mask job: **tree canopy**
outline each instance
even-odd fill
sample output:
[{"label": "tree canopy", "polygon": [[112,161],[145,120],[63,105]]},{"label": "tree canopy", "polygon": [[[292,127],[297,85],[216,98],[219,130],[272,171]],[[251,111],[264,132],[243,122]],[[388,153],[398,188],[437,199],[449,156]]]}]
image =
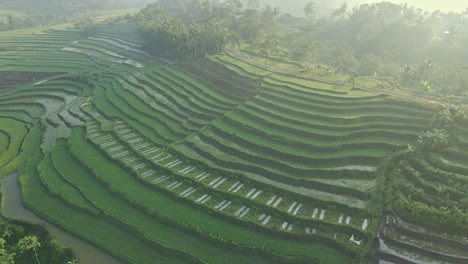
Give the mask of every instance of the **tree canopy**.
[{"label": "tree canopy", "polygon": [[[136,16],[136,20],[143,34],[146,49],[153,54],[174,59],[179,59],[196,58],[211,54],[218,53],[224,49],[226,42],[226,29],[222,25],[222,21],[214,17],[203,21],[183,20],[177,16],[184,17],[183,13],[176,15],[170,15],[171,10],[162,9],[166,4],[160,5],[159,2],[148,6],[144,9]],[[169,5],[178,4],[175,1]]]},{"label": "tree canopy", "polygon": [[7,223],[0,224],[0,263],[5,264],[21,264],[66,263],[75,259],[76,259],[71,250],[60,247],[56,241],[52,238],[45,228],[39,226],[23,223]]},{"label": "tree canopy", "polygon": [[[321,17],[314,16],[316,6],[312,0],[303,8],[308,19],[282,16],[275,27],[263,27],[267,34],[275,34],[280,41],[270,52],[275,58],[284,59],[306,65],[305,70],[309,71],[315,68],[326,69],[332,75],[341,74],[350,75],[355,72],[359,76],[375,79],[388,83],[391,87],[409,90],[419,94],[458,96],[468,95],[468,23],[468,10],[459,13],[429,12],[405,4],[401,5],[388,2],[383,2],[372,4],[364,4],[351,8],[345,4]],[[265,53],[264,47],[257,52]],[[254,36],[261,36],[258,30]]]}]

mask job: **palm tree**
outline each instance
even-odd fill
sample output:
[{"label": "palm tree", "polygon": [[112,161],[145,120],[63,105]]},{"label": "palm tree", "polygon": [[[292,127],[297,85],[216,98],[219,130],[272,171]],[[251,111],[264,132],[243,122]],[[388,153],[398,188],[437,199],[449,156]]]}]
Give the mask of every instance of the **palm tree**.
[{"label": "palm tree", "polygon": [[39,257],[38,259],[37,249],[41,247],[41,245],[37,237],[35,236],[26,236],[21,239],[20,240],[17,245],[18,249],[22,252],[33,249],[34,254],[37,264],[40,264]]},{"label": "palm tree", "polygon": [[427,58],[421,62],[420,65],[420,69],[421,73],[424,77],[425,81],[427,81],[429,76],[429,74],[433,67],[432,60],[429,58]]},{"label": "palm tree", "polygon": [[315,2],[309,1],[304,8],[304,12],[306,16],[306,17],[311,18],[315,15],[316,11],[316,4],[314,3]]},{"label": "palm tree", "polygon": [[412,66],[408,65],[407,65],[401,69],[401,79],[403,82],[403,83],[407,85],[413,81],[414,75],[414,70]]},{"label": "palm tree", "polygon": [[14,252],[10,252],[6,247],[5,249],[6,243],[6,241],[2,238],[0,238],[0,263],[5,264],[14,264],[14,258],[16,254]]},{"label": "palm tree", "polygon": [[345,3],[344,3],[339,7],[341,8],[336,9],[331,13],[330,17],[334,19],[340,19],[344,18],[348,9],[348,5]]},{"label": "palm tree", "polygon": [[356,79],[358,76],[358,74],[356,70],[354,69],[353,69],[350,76],[349,82],[352,83],[352,87],[351,89],[352,91],[355,87],[355,83]]},{"label": "palm tree", "polygon": [[8,224],[7,226],[6,224],[5,229],[1,237],[4,238],[8,238],[12,236],[13,234],[10,229]]},{"label": "palm tree", "polygon": [[415,147],[408,143],[407,146],[406,153],[408,153],[410,155],[414,154],[415,150]]}]

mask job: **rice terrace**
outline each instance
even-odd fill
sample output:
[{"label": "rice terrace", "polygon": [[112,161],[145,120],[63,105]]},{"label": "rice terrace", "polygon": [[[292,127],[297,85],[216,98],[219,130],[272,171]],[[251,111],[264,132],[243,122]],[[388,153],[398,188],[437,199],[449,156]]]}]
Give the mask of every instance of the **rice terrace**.
[{"label": "rice terrace", "polygon": [[[273,8],[251,6],[253,1],[224,1],[180,9],[169,1],[158,1],[141,10],[91,12],[92,19],[7,28],[29,14],[18,7],[22,1],[0,1],[0,58],[0,178],[19,184],[17,189],[2,188],[2,214],[6,221],[29,221],[16,218],[5,208],[13,192],[18,193],[19,203],[48,225],[72,236],[108,259],[95,262],[68,243],[75,255],[68,263],[256,263],[468,263],[468,111],[466,95],[440,96],[434,81],[428,94],[404,88],[427,84],[418,81],[406,86],[369,74],[342,71],[326,72],[324,64],[312,66],[280,56],[278,37],[266,38]],[[242,20],[255,13],[265,30],[250,36]],[[24,261],[0,259],[0,263],[64,263],[47,261],[46,251]],[[310,29],[293,29],[277,15],[280,35],[295,30],[307,35]],[[309,16],[300,23],[325,23]],[[12,10],[17,10],[10,22],[2,18]],[[468,28],[468,11],[461,19]],[[412,77],[429,78],[430,72]],[[1,235],[0,240],[8,242],[8,236]],[[188,5],[189,1],[172,1]]]}]

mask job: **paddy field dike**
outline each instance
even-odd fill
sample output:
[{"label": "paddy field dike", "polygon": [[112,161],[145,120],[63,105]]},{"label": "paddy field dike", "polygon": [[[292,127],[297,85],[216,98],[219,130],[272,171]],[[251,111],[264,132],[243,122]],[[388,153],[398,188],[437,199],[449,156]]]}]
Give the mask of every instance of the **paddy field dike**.
[{"label": "paddy field dike", "polygon": [[[102,27],[96,36],[84,37],[75,29],[56,28],[0,32],[0,176],[6,176],[18,171],[24,205],[42,217],[127,263],[367,263],[372,259],[397,263],[467,263],[467,223],[462,221],[451,230],[437,228],[438,219],[429,220],[415,208],[434,208],[444,201],[444,206],[456,204],[460,217],[467,216],[468,154],[468,122],[455,120],[451,146],[442,152],[429,152],[414,156],[404,156],[409,146],[416,145],[421,132],[441,128],[440,112],[445,106],[429,102],[423,103],[339,84],[323,82],[262,67],[235,54],[225,53],[196,60],[173,62],[154,57],[144,51],[136,26],[130,20],[120,20]],[[404,181],[397,197],[391,198],[385,193],[388,185],[398,186]]]}]

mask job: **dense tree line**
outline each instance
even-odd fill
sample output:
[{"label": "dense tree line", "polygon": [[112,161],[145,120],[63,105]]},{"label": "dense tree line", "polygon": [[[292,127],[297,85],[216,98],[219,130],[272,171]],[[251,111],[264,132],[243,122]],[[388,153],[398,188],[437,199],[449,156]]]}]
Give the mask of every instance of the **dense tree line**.
[{"label": "dense tree line", "polygon": [[29,14],[26,16],[14,16],[9,13],[4,21],[0,21],[0,31],[7,31],[16,29],[20,29],[34,27],[49,25],[62,22],[63,21],[67,21],[63,17],[54,15],[37,15]]},{"label": "dense tree line", "polygon": [[[399,5],[388,2],[361,5],[352,8],[345,4],[326,15],[316,2],[311,1],[304,6],[304,17],[297,17],[287,14],[283,14],[279,8],[268,6],[261,8],[259,0],[159,0],[154,4],[150,5],[135,16],[144,36],[146,49],[154,54],[177,59],[198,57],[222,51],[228,42],[234,51],[242,43],[249,44],[247,50],[263,56],[284,60],[301,65],[304,71],[331,77],[338,76],[342,79],[349,75],[349,80],[379,80],[375,84],[384,87],[400,88],[419,94],[467,97],[468,91],[468,9],[460,13],[429,12],[406,5]],[[5,30],[42,25],[63,21],[76,20],[76,14],[84,11],[121,6],[123,2],[116,0],[88,0],[84,1],[72,0],[63,1],[53,0],[41,0],[55,3],[49,13],[33,14],[23,17],[8,16],[6,20],[0,23],[0,30]]]},{"label": "dense tree line", "polygon": [[59,263],[68,264],[77,263],[76,258],[70,249],[66,249],[59,246],[56,241],[52,238],[45,228],[29,224],[16,222],[12,223],[8,222],[0,224],[0,263],[5,264],[22,264]]},{"label": "dense tree line", "polygon": [[147,49],[152,52],[159,55],[174,58],[194,58],[222,51],[229,42],[238,46],[241,42],[254,43],[262,43],[262,45],[272,45],[265,36],[273,33],[276,29],[277,20],[281,13],[279,8],[267,7],[259,11],[259,2],[252,0],[247,1],[233,0],[220,1],[206,0],[160,0],[154,4],[150,5],[139,13],[136,17],[144,36]]},{"label": "dense tree line", "polygon": [[88,18],[89,19],[85,19],[74,22],[74,27],[82,31],[82,35],[85,37],[87,37],[92,36],[96,34],[99,28],[99,24],[98,24],[94,21],[93,20]]},{"label": "dense tree line", "polygon": [[[356,77],[377,80],[389,87],[404,89],[420,94],[436,95],[461,96],[468,94],[468,48],[468,10],[457,13],[429,12],[406,5],[399,5],[388,2],[365,4],[351,8],[345,4],[326,15],[317,16],[323,12],[313,0],[304,7],[304,17],[297,17],[287,14],[283,14],[279,8],[268,6],[261,8],[258,0],[228,0],[224,1],[200,0],[159,0],[156,5],[169,16],[178,19],[170,21],[181,29],[181,36],[173,38],[182,41],[186,40],[187,31],[183,25],[204,25],[198,21],[204,21],[217,26],[217,32],[223,31],[227,42],[233,43],[236,48],[241,42],[250,44],[248,50],[260,55],[298,63],[306,71],[325,73],[331,75],[349,75],[352,79]],[[221,50],[221,41],[219,45],[215,51]],[[176,52],[177,49],[160,53]],[[159,31],[160,36],[165,36]]]},{"label": "dense tree line", "polygon": [[[226,40],[227,32],[222,20],[215,17],[211,17],[201,20],[188,20],[182,12],[180,15],[170,13],[170,9],[163,9],[163,5],[157,3],[148,6],[136,15],[136,20],[143,34],[145,48],[150,52],[156,55],[176,59],[198,58],[210,54],[214,54],[223,50],[226,44]],[[208,10],[203,16],[209,14]],[[195,8],[192,12],[197,12]]]},{"label": "dense tree line", "polygon": [[388,2],[365,4],[352,8],[344,4],[326,16],[316,17],[317,6],[312,1],[304,7],[306,18],[294,18],[284,13],[279,19],[275,29],[264,36],[275,41],[275,45],[259,46],[258,51],[267,52],[277,57],[299,62],[309,70],[316,68],[325,69],[332,74],[353,74],[385,81],[393,87],[411,90],[420,93],[443,95],[457,95],[462,96],[468,94],[468,13],[468,9],[458,13],[429,12],[406,5],[399,5]]}]

